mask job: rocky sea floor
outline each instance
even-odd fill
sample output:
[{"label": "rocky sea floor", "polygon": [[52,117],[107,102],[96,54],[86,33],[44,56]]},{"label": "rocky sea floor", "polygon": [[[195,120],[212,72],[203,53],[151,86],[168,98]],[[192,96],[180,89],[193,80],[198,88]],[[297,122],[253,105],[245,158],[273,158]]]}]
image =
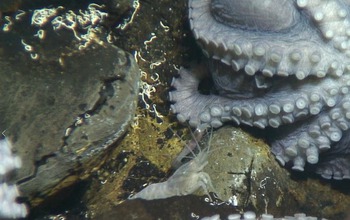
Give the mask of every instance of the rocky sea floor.
[{"label": "rocky sea floor", "polygon": [[[108,147],[103,154],[98,157],[98,163],[74,176],[73,183],[48,195],[43,194],[28,202],[32,208],[28,219],[112,219],[122,215],[124,219],[197,219],[219,213],[224,216],[234,213],[242,213],[250,210],[259,214],[268,213],[278,216],[292,215],[301,212],[314,216],[330,219],[346,219],[350,209],[350,180],[338,181],[327,181],[314,174],[291,172],[279,166],[264,139],[270,131],[261,132],[247,127],[238,128],[229,124],[222,128],[209,132],[203,140],[201,146],[207,147],[211,136],[210,145],[209,162],[204,171],[210,176],[217,195],[211,194],[214,200],[210,202],[207,196],[200,192],[195,195],[182,196],[161,200],[147,201],[126,199],[131,195],[139,191],[149,184],[164,181],[175,171],[171,169],[172,162],[192,136],[189,127],[178,123],[175,116],[170,113],[170,104],[167,97],[172,78],[176,77],[178,68],[182,66],[189,67],[199,62],[203,57],[190,32],[187,17],[187,1],[112,0],[108,1],[89,1],[89,2],[107,6],[101,10],[108,12],[108,19],[101,25],[109,36],[111,43],[133,55],[140,69],[141,79],[136,112],[128,130],[117,142]],[[79,1],[71,5],[62,3],[66,8],[78,11],[80,9],[84,10],[88,7],[86,3]],[[32,5],[21,4],[17,7],[35,8],[52,7],[42,1],[33,1]],[[1,16],[11,16],[11,11]],[[61,1],[55,1],[55,5],[59,5]]]}]

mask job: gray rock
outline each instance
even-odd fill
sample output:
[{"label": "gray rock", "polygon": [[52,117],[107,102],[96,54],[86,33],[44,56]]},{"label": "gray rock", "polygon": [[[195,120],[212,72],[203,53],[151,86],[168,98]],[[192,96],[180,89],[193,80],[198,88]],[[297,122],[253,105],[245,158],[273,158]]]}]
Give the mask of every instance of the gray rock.
[{"label": "gray rock", "polygon": [[[28,196],[32,199],[38,197],[42,198],[87,176],[102,163],[107,148],[121,137],[127,130],[130,123],[133,119],[138,95],[139,75],[139,70],[133,56],[116,47],[101,41],[97,35],[82,49],[77,46],[83,43],[78,42],[73,33],[67,30],[53,31],[51,26],[46,29],[46,38],[42,40],[33,37],[33,30],[22,22],[13,26],[11,31],[0,35],[0,91],[1,95],[0,106],[0,129],[12,142],[17,155],[22,158],[23,166],[16,174],[13,179],[18,185],[24,196]],[[31,45],[33,51],[26,50],[25,44]],[[39,56],[33,60],[33,56]]]},{"label": "gray rock", "polygon": [[[256,139],[239,129],[230,127],[225,127],[215,132],[210,143],[210,153],[208,159],[209,163],[204,169],[210,176],[216,192],[221,200],[230,202],[233,206],[240,207],[246,207],[251,204],[256,208],[264,208],[279,207],[284,199],[285,193],[285,188],[290,180],[289,173],[281,168],[269,151],[268,145],[258,139]],[[294,202],[293,206],[297,206]]]}]

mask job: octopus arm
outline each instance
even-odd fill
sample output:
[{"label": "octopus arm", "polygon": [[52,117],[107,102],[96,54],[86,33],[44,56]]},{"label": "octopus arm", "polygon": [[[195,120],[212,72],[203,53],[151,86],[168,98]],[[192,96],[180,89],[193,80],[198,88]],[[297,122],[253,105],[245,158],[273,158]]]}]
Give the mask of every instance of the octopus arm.
[{"label": "octopus arm", "polygon": [[[277,160],[283,165],[291,161],[293,165],[292,169],[300,171],[303,171],[306,163],[313,164],[318,164],[320,154],[327,152],[326,156],[332,159],[323,160],[322,165],[318,168],[318,172],[325,176],[329,177],[334,176],[338,179],[343,178],[348,178],[350,170],[350,166],[349,156],[345,157],[343,155],[350,155],[349,133],[350,119],[348,112],[350,108],[350,95],[344,95],[343,99],[330,109],[325,109],[317,115],[303,121],[301,125],[295,125],[292,131],[283,134],[282,138],[274,140],[271,145],[272,151],[276,156]],[[337,160],[338,157],[346,159]]]},{"label": "octopus arm", "polygon": [[263,96],[258,96],[250,98],[234,99],[216,95],[202,95],[198,90],[199,80],[187,70],[182,67],[179,71],[179,77],[173,79],[172,85],[176,90],[170,92],[169,96],[170,100],[175,103],[171,106],[173,113],[177,114],[177,118],[181,122],[189,121],[191,126],[197,127],[203,124],[214,127],[220,127],[226,121],[233,121],[239,124],[241,123],[260,128],[264,128],[268,126],[276,128],[283,124],[291,124],[310,115],[317,115],[325,108],[332,107],[336,105],[344,94],[348,91],[347,84],[338,89],[340,82],[338,82],[339,78],[327,78],[316,82],[311,79],[307,82],[298,84],[294,86],[288,85],[288,82],[271,91]]}]

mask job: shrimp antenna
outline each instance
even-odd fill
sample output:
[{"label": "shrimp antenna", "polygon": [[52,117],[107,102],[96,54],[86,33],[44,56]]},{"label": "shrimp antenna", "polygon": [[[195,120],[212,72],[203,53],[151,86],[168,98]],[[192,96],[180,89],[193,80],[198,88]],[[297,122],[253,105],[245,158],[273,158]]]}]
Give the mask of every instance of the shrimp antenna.
[{"label": "shrimp antenna", "polygon": [[204,125],[197,127],[195,131],[193,133],[191,129],[190,129],[192,137],[192,139],[186,143],[185,147],[184,148],[173,162],[172,165],[173,168],[177,168],[182,165],[181,164],[182,159],[187,157],[187,156],[190,152],[193,156],[194,157],[196,156],[193,151],[196,146],[198,146],[199,148],[198,140],[202,139],[203,135],[206,133],[208,125]]},{"label": "shrimp antenna", "polygon": [[[195,148],[190,148],[192,147],[188,146],[190,141],[188,141],[185,145],[184,149],[181,151],[178,157],[180,157],[181,154],[181,161],[182,159],[187,157],[187,154],[191,153],[194,158],[195,156],[195,154],[193,150]],[[182,137],[180,137],[170,126],[169,128],[173,133],[175,135],[181,140],[183,140]],[[188,127],[190,131],[192,138],[196,139],[195,138],[195,137],[190,127]],[[195,140],[195,142],[198,146],[197,140]],[[184,155],[183,156],[185,150],[186,154]]]}]

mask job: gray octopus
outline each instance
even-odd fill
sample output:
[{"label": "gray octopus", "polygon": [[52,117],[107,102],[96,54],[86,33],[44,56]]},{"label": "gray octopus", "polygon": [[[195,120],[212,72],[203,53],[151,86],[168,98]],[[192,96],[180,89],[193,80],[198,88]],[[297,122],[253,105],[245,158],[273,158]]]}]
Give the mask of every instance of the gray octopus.
[{"label": "gray octopus", "polygon": [[180,122],[188,121],[190,125],[197,128],[205,126],[220,127],[223,123],[232,121],[238,124],[243,124],[260,128],[272,127],[277,134],[271,142],[272,151],[281,165],[290,165],[293,170],[302,171],[307,168],[327,179],[350,179],[350,62],[350,0],[267,0],[263,1],[249,0],[189,0],[189,19],[192,32],[203,52],[208,58],[208,67],[213,83],[213,87],[210,94],[203,94],[198,89],[202,77],[207,73],[193,74],[182,67],[179,71],[179,77],[172,80],[174,90],[169,93],[172,111]]}]

